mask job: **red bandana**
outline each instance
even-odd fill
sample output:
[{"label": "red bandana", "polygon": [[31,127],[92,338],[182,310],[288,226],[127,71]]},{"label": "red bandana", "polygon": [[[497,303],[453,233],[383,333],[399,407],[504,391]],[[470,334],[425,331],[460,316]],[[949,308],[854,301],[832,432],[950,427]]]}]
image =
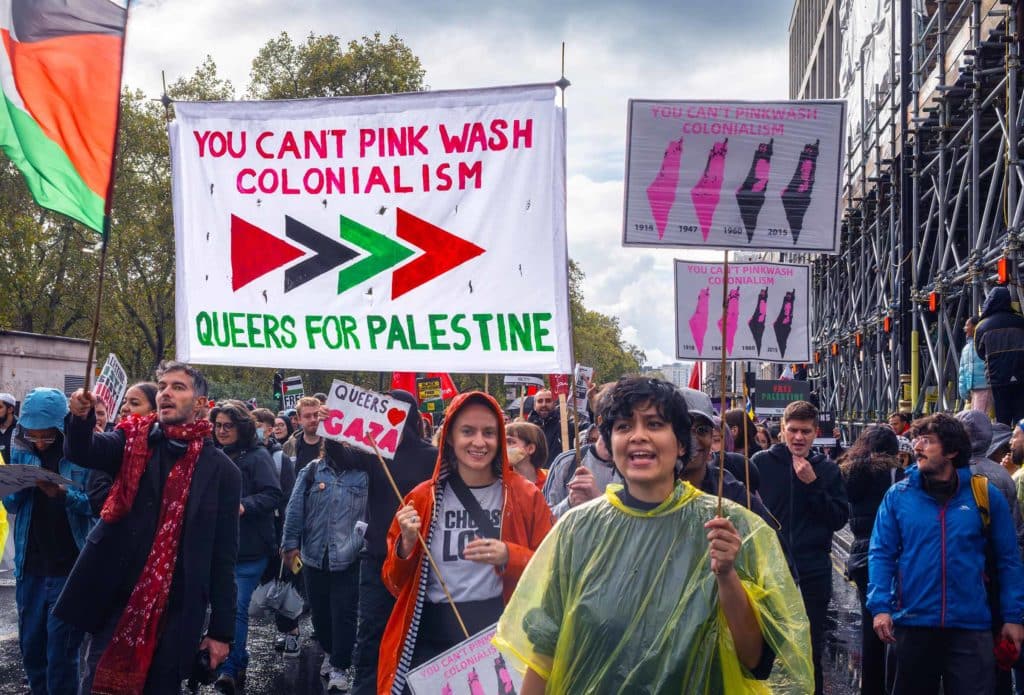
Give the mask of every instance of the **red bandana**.
[{"label": "red bandana", "polygon": [[[159,520],[153,544],[140,577],[118,622],[111,642],[100,658],[93,683],[93,693],[104,695],[131,695],[142,693],[159,637],[177,557],[186,506],[194,470],[205,439],[211,432],[211,422],[205,421],[162,427],[166,438],[188,441],[186,453],[172,466],[164,487]],[[131,416],[117,426],[125,432],[126,442],[122,466],[101,512],[101,518],[108,523],[119,521],[126,515],[133,505],[142,475],[153,452],[149,447],[148,436],[157,417],[155,413],[143,417]]]}]

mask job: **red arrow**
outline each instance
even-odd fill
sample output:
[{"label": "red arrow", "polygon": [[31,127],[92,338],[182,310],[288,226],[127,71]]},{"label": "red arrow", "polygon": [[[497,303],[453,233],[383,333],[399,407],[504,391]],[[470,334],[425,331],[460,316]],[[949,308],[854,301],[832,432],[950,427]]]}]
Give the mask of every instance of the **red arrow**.
[{"label": "red arrow", "polygon": [[392,299],[396,299],[415,288],[484,253],[485,249],[452,234],[399,208],[397,208],[396,233],[398,237],[422,249],[425,253],[409,263],[394,271],[392,279]]},{"label": "red arrow", "polygon": [[232,290],[236,291],[247,284],[269,272],[305,255],[303,251],[234,215],[231,215],[231,246]]}]

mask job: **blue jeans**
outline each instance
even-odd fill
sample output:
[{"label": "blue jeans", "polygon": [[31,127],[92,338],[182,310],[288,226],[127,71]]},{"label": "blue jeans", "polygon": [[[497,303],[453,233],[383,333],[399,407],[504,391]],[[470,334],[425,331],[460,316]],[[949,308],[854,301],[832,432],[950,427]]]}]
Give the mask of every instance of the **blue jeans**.
[{"label": "blue jeans", "polygon": [[16,598],[19,626],[19,644],[32,695],[72,695],[77,692],[79,648],[84,634],[52,615],[52,609],[66,581],[66,577],[46,577],[24,574],[16,582]]},{"label": "blue jeans", "polygon": [[256,560],[236,563],[236,588],[237,592],[236,619],[234,642],[227,658],[219,671],[234,677],[247,668],[249,655],[246,649],[249,613],[249,605],[252,595],[258,584],[267,563],[267,557]]}]

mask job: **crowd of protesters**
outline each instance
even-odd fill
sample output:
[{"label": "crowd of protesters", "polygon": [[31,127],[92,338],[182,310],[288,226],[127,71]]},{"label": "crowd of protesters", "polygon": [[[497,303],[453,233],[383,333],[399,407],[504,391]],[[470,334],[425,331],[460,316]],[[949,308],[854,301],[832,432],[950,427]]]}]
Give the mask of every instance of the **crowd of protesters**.
[{"label": "crowd of protesters", "polygon": [[832,596],[832,535],[848,524],[853,538],[845,572],[858,591],[862,618],[861,693],[1024,693],[1024,564],[1024,421],[1003,340],[1016,323],[985,323],[1003,308],[994,294],[962,360],[988,359],[982,371],[967,363],[960,381],[963,413],[899,414],[864,428],[850,446],[817,447],[819,410],[807,401],[790,403],[778,423],[756,423],[742,408],[717,415],[707,395],[654,378],[626,377],[590,388],[587,412],[571,415],[572,448],[562,442],[562,414],[550,390],[536,392],[532,412],[507,413],[487,394],[470,391],[453,399],[437,432],[426,426],[412,394],[394,390],[386,396],[411,406],[392,462],[318,435],[327,396],[307,397],[278,414],[239,400],[210,401],[203,373],[186,363],[164,362],[152,383],[133,384],[111,418],[93,393],[34,388],[19,406],[12,394],[0,394],[0,447],[7,463],[42,467],[72,483],[38,482],[3,499],[13,525],[19,644],[31,693],[179,693],[183,682],[211,683],[223,694],[245,690],[248,654],[250,603],[260,587],[276,580],[291,586],[310,614],[314,634],[302,636],[297,615],[274,614],[283,658],[298,657],[304,639],[315,640],[325,654],[320,671],[327,692],[410,693],[409,674],[474,633],[498,623],[495,644],[524,675],[521,693],[679,692],[692,683],[699,692],[823,693],[826,614]]}]

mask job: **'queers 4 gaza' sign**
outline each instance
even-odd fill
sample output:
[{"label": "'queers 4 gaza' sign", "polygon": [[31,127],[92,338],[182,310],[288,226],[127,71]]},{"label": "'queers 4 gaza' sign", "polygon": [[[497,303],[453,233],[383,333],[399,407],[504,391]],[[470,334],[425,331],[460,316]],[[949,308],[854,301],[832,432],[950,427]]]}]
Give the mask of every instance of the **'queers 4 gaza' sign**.
[{"label": "'queers 4 gaza' sign", "polygon": [[410,407],[408,403],[338,380],[333,380],[326,404],[328,411],[327,417],[319,424],[317,432],[320,436],[351,445],[362,450],[373,453],[373,446],[367,441],[367,437],[372,438],[382,456],[391,460],[400,442],[403,429]]},{"label": "'queers 4 gaza' sign", "polygon": [[176,309],[178,355],[196,363],[327,369],[505,372],[569,371],[570,359],[564,215],[564,122],[551,85],[285,102],[179,103],[170,129],[177,256]]}]

